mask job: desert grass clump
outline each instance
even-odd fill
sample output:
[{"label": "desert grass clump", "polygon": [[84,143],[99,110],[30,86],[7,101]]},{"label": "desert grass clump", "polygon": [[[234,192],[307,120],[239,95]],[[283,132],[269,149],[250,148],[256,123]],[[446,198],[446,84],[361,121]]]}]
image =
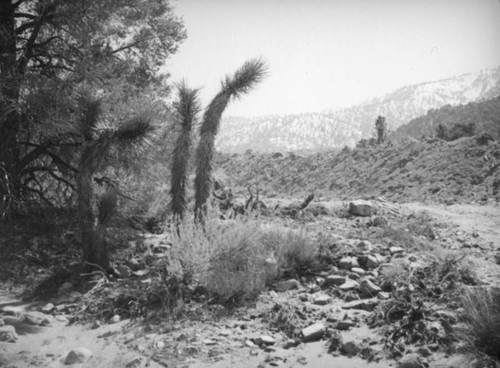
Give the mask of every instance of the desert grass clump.
[{"label": "desert grass clump", "polygon": [[313,241],[303,229],[291,229],[281,225],[269,225],[261,228],[261,241],[265,244],[266,248],[272,250],[276,258],[279,272],[278,277],[298,277],[310,274],[319,267],[320,261],[319,243]]},{"label": "desert grass clump", "polygon": [[500,367],[500,288],[482,287],[466,288],[462,294],[461,300],[464,311],[464,315],[466,324],[462,332],[462,336],[468,344],[472,352],[474,352],[480,357],[485,355],[493,359],[488,366],[495,367]]}]

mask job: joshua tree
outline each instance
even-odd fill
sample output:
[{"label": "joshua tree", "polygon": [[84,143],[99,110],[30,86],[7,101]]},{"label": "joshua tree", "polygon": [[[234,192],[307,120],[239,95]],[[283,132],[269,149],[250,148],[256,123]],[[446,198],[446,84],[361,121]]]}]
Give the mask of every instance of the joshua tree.
[{"label": "joshua tree", "polygon": [[175,223],[183,219],[187,202],[186,193],[187,167],[191,152],[192,135],[191,133],[193,125],[196,123],[197,115],[200,110],[200,104],[198,98],[198,90],[191,89],[187,88],[184,82],[181,82],[178,87],[178,101],[175,107],[176,109],[178,122],[181,130],[175,144],[171,169],[171,185],[172,209]]},{"label": "joshua tree", "polygon": [[266,73],[267,69],[265,63],[262,59],[253,59],[244,63],[242,67],[231,77],[227,76],[223,82],[221,89],[207,107],[204,113],[203,120],[200,130],[200,140],[195,154],[196,166],[195,189],[195,217],[203,221],[203,218],[206,212],[206,204],[211,192],[212,174],[212,162],[214,154],[214,142],[219,129],[221,117],[229,102],[234,98],[239,98],[250,91],[256,84],[262,80]]},{"label": "joshua tree", "polygon": [[82,258],[87,269],[92,269],[96,267],[107,270],[109,266],[109,259],[106,244],[103,240],[102,233],[103,228],[116,201],[116,192],[112,189],[107,191],[98,205],[94,189],[94,175],[102,171],[111,164],[110,160],[114,152],[126,156],[140,153],[142,145],[147,142],[153,129],[150,117],[146,114],[140,115],[125,122],[115,129],[107,127],[99,128],[101,112],[101,100],[92,96],[88,93],[82,93],[79,103],[81,109],[80,128],[80,133],[84,139],[83,148],[78,165],[78,172],[76,177],[79,223],[83,250]]}]

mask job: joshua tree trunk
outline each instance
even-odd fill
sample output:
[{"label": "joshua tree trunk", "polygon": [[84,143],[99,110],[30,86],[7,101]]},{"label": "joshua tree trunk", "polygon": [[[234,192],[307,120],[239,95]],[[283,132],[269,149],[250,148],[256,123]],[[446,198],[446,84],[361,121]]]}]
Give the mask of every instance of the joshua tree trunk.
[{"label": "joshua tree trunk", "polygon": [[213,160],[215,139],[219,129],[221,117],[228,104],[232,98],[238,98],[247,93],[263,78],[266,72],[266,67],[264,62],[259,59],[255,59],[246,62],[234,75],[232,78],[227,78],[222,84],[222,89],[213,99],[205,111],[202,125],[200,131],[200,140],[196,151],[195,204],[195,217],[199,220],[203,222],[207,210],[206,205],[211,192],[212,178],[212,164]]},{"label": "joshua tree trunk", "polygon": [[[100,224],[98,224],[95,200],[95,196],[93,186],[93,174],[90,169],[81,164],[79,172],[76,179],[77,184],[78,202],[78,211],[82,245],[82,258],[86,269],[92,270],[98,267],[105,271],[109,268],[109,261],[106,243],[102,238],[102,230]],[[88,146],[86,149],[90,149]]]}]

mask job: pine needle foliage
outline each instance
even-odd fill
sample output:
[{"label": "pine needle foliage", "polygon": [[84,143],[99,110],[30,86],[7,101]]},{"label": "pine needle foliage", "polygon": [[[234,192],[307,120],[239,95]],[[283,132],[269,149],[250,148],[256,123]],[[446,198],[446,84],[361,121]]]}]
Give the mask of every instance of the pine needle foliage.
[{"label": "pine needle foliage", "polygon": [[212,164],[213,160],[215,139],[219,130],[221,117],[230,101],[234,98],[238,99],[249,92],[253,88],[264,78],[267,72],[267,67],[265,62],[260,58],[252,59],[244,63],[241,68],[236,71],[232,77],[227,76],[222,83],[220,92],[216,95],[207,107],[204,113],[203,120],[200,131],[200,140],[195,154],[196,166],[195,189],[195,216],[200,219],[206,211],[206,204],[209,198],[212,181],[211,177],[212,173]]},{"label": "pine needle foliage", "polygon": [[176,220],[182,220],[184,215],[187,204],[186,188],[188,163],[190,157],[192,141],[192,129],[197,121],[197,116],[201,109],[197,89],[191,89],[186,86],[185,82],[181,82],[177,87],[178,91],[178,100],[175,106],[180,131],[174,147],[172,164],[171,169],[171,185],[172,209],[173,215]]}]

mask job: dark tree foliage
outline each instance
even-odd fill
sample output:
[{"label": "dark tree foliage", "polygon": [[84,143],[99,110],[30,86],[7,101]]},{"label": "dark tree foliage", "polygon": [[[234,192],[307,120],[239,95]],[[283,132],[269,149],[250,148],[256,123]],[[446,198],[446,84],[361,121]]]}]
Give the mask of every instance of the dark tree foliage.
[{"label": "dark tree foliage", "polygon": [[175,51],[186,36],[182,24],[174,15],[167,0],[150,1],[144,0],[88,0],[74,1],[52,0],[0,0],[0,165],[2,173],[0,177],[0,214],[7,204],[15,204],[34,199],[54,204],[52,193],[67,193],[71,196],[74,191],[77,161],[83,142],[77,115],[77,93],[83,86],[106,96],[103,112],[107,122],[112,125],[131,113],[131,109],[141,105],[138,100],[149,101],[164,97],[169,91],[165,81],[169,74],[161,74],[161,68],[168,57]]}]

